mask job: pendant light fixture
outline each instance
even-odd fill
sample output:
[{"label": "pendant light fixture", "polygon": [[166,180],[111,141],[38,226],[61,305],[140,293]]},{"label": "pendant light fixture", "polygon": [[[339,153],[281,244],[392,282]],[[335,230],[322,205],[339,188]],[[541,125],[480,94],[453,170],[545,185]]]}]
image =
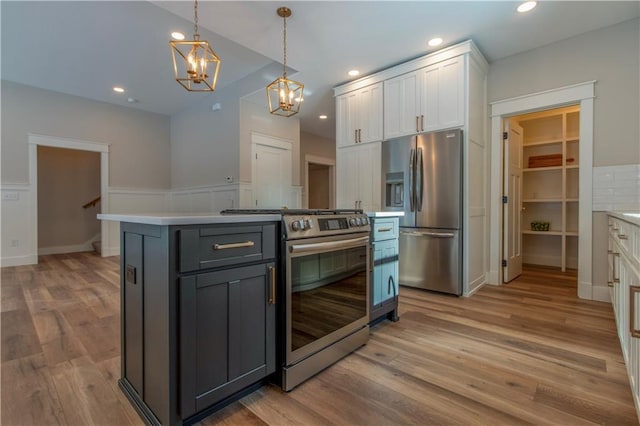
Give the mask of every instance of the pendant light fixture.
[{"label": "pendant light fixture", "polygon": [[217,83],[218,72],[220,67],[220,60],[207,41],[201,40],[198,31],[198,1],[195,0],[194,9],[194,31],[193,40],[171,40],[170,43],[172,54],[174,69],[174,73],[176,81],[189,91],[200,92],[207,92],[214,91]]},{"label": "pendant light fixture", "polygon": [[284,52],[283,69],[283,75],[271,83],[266,87],[269,109],[271,114],[279,115],[289,117],[299,112],[303,96],[304,84],[287,78],[287,69],[286,30],[286,18],[291,17],[291,10],[286,7],[281,7],[277,9],[277,15],[283,18],[283,48]]}]

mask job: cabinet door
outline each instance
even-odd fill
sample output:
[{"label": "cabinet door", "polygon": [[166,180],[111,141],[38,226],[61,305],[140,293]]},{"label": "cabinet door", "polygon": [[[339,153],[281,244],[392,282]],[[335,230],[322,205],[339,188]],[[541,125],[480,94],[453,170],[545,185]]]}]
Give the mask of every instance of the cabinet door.
[{"label": "cabinet door", "polygon": [[357,105],[358,111],[358,121],[357,126],[359,133],[359,143],[365,143],[382,141],[383,135],[383,122],[382,118],[383,114],[383,83],[378,83],[358,90],[358,101]]},{"label": "cabinet door", "polygon": [[398,240],[387,240],[374,243],[374,278],[372,286],[373,306],[376,306],[398,295]]},{"label": "cabinet door", "polygon": [[419,115],[418,78],[418,72],[413,72],[384,81],[384,139],[388,139],[417,133],[418,129],[417,119]]},{"label": "cabinet door", "polygon": [[381,142],[357,146],[357,198],[360,202],[358,207],[366,211],[379,211],[381,208],[381,193],[382,189],[381,174]]},{"label": "cabinet door", "polygon": [[[336,154],[336,208],[356,208],[356,201],[359,199],[357,195],[358,190],[357,185],[357,180],[358,154],[360,146],[353,146],[355,147],[341,148],[337,149]],[[362,145],[366,147],[368,145]]]},{"label": "cabinet door", "polygon": [[269,273],[275,264],[262,264],[180,278],[180,293],[180,361],[181,417],[186,418],[218,402],[236,392],[260,380],[275,371],[275,305],[269,302],[272,286],[276,285]]},{"label": "cabinet door", "polygon": [[424,132],[434,131],[464,125],[464,60],[461,56],[426,67],[419,71],[420,75],[420,130]]},{"label": "cabinet door", "polygon": [[359,97],[358,92],[352,92],[341,95],[336,98],[336,146],[339,147],[354,145],[357,139],[356,128],[358,118],[358,105]]}]

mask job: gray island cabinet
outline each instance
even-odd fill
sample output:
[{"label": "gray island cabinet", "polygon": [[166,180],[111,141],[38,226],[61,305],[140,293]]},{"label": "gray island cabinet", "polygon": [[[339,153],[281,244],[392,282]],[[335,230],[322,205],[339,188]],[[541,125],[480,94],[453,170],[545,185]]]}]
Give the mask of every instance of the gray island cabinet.
[{"label": "gray island cabinet", "polygon": [[103,214],[99,219],[120,221],[121,225],[121,363],[122,375],[119,385],[147,424],[179,425],[192,423],[259,386],[264,378],[276,371],[276,277],[277,237],[280,215],[248,216],[180,216]]}]

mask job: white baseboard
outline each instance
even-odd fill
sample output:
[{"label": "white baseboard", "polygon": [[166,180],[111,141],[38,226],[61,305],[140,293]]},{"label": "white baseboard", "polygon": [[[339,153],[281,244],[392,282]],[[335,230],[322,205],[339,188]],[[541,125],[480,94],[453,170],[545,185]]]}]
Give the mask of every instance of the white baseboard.
[{"label": "white baseboard", "polygon": [[21,256],[7,257],[0,259],[0,267],[18,266],[36,264],[38,263],[38,255],[24,255],[26,256]]},{"label": "white baseboard", "polygon": [[94,241],[98,241],[100,238],[100,232],[88,240],[81,244],[61,246],[45,247],[38,249],[38,255],[62,254],[69,253],[83,252],[94,251],[94,248],[92,244]]},{"label": "white baseboard", "polygon": [[465,297],[469,297],[471,296],[480,290],[486,283],[487,282],[481,282],[481,283],[477,285],[469,291],[462,295]]},{"label": "white baseboard", "polygon": [[583,299],[589,300],[593,300],[593,294],[592,287],[593,287],[591,283],[583,282],[578,282],[578,298]]},{"label": "white baseboard", "polygon": [[120,249],[117,245],[116,247],[102,247],[102,251],[101,256],[103,257],[107,257],[116,256],[120,255]]}]

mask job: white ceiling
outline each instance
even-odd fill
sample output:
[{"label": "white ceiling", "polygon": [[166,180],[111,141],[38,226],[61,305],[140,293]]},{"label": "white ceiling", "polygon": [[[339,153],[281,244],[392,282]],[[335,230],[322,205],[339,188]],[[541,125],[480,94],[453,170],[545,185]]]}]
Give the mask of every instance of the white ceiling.
[{"label": "white ceiling", "polygon": [[[515,9],[519,2],[503,1],[440,2],[430,1],[283,1],[199,1],[200,37],[209,41],[222,59],[219,89],[245,77],[263,87],[274,79],[282,58],[282,19],[276,15],[276,9],[286,4],[294,14],[287,21],[288,65],[299,72],[294,78],[305,83],[305,100],[299,115],[303,131],[333,138],[335,126],[332,88],[351,79],[345,72],[354,67],[366,74],[433,51],[425,42],[438,35],[444,39],[442,47],[472,38],[490,62],[508,56],[640,16],[640,1],[544,1],[528,14],[517,14]],[[2,78],[33,86],[169,115],[185,109],[209,96],[214,102],[215,94],[188,93],[173,80],[170,51],[168,44],[170,31],[181,30],[189,38],[193,31],[193,1],[64,2],[52,1],[38,2],[2,0],[1,4]],[[120,84],[128,90],[124,95],[115,94],[110,88]],[[260,91],[255,98],[266,103],[264,92]],[[317,116],[324,113],[330,116],[329,120],[319,121]],[[127,103],[127,97],[137,98],[138,103]]]}]

